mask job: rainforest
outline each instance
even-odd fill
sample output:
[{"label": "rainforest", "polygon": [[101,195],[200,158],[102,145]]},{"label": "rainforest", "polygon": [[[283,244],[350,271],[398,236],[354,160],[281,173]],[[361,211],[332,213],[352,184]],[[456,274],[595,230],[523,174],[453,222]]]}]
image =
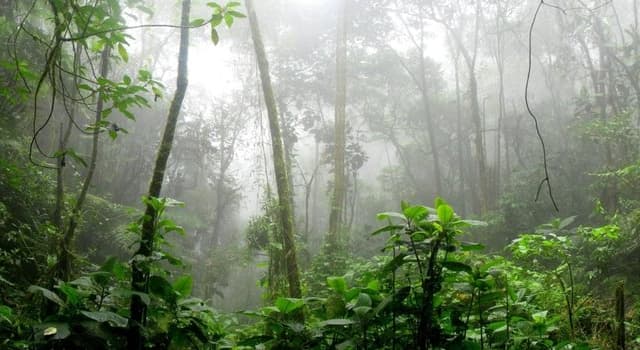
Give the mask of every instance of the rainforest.
[{"label": "rainforest", "polygon": [[640,349],[640,3],[635,0],[0,0],[0,349],[139,349],[510,350]]}]

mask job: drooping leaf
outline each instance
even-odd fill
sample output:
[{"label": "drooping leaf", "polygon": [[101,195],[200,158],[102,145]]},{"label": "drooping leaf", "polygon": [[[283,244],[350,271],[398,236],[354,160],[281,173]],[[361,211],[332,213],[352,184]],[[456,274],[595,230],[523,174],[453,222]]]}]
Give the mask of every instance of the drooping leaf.
[{"label": "drooping leaf", "polygon": [[442,263],[443,267],[447,268],[449,270],[459,272],[466,272],[470,274],[472,273],[472,267],[467,264],[461,262],[455,261],[445,261],[443,262]]},{"label": "drooping leaf", "polygon": [[378,213],[377,215],[377,219],[380,220],[386,220],[392,218],[396,218],[400,219],[404,221],[407,221],[407,218],[402,214],[395,212],[384,212],[382,213]]},{"label": "drooping leaf", "polygon": [[481,250],[485,249],[485,246],[479,243],[465,242],[461,242],[460,246],[462,251],[474,251]]},{"label": "drooping leaf", "polygon": [[333,326],[346,326],[351,325],[357,323],[354,321],[349,319],[345,319],[340,318],[336,319],[331,319],[320,322],[319,325],[320,327]]},{"label": "drooping leaf", "polygon": [[86,311],[81,311],[82,314],[90,319],[94,320],[100,323],[108,322],[112,326],[120,328],[126,328],[128,323],[128,319],[117,314],[112,312],[104,311],[98,311],[94,312]]},{"label": "drooping leaf", "polygon": [[211,32],[210,36],[212,41],[214,45],[217,45],[219,42],[219,35],[217,31],[213,25],[211,28]]},{"label": "drooping leaf", "polygon": [[304,305],[304,300],[296,298],[285,298],[281,297],[276,300],[275,305],[282,314],[288,314],[293,312],[303,307]]},{"label": "drooping leaf", "polygon": [[176,294],[171,284],[164,278],[160,276],[154,275],[149,278],[149,291],[153,294],[170,303],[175,304],[177,299]]},{"label": "drooping leaf", "polygon": [[388,273],[390,273],[394,271],[405,263],[405,262],[404,258],[408,255],[404,253],[401,253],[396,256],[389,262],[383,267],[383,272]]},{"label": "drooping leaf", "polygon": [[205,20],[203,19],[195,19],[190,22],[190,26],[194,27],[198,27],[203,25],[205,22]]},{"label": "drooping leaf", "polygon": [[559,222],[558,227],[558,229],[564,229],[573,223],[577,217],[578,216],[571,216],[566,218],[565,218]]},{"label": "drooping leaf", "polygon": [[128,62],[129,58],[129,56],[127,51],[123,44],[118,44],[118,52],[120,56],[124,62]]},{"label": "drooping leaf", "polygon": [[47,299],[55,303],[60,306],[65,306],[65,302],[55,293],[53,291],[37,286],[33,285],[28,288],[29,292],[34,294],[36,293],[40,293]]},{"label": "drooping leaf", "polygon": [[226,12],[230,15],[237,18],[246,18],[246,15],[240,12],[233,10],[229,10],[231,11]]},{"label": "drooping leaf", "polygon": [[382,227],[371,233],[371,235],[376,235],[385,232],[393,231],[403,229],[404,227],[404,225],[389,225]]}]

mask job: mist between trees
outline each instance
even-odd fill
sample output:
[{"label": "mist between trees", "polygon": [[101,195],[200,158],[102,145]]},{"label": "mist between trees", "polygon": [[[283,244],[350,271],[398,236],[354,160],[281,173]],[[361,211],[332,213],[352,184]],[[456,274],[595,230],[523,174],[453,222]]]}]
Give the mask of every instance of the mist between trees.
[{"label": "mist between trees", "polygon": [[636,349],[640,348],[639,311],[640,225],[640,30],[637,0],[524,0],[259,0],[231,1],[91,0],[0,0],[0,315],[0,348],[14,349]]}]

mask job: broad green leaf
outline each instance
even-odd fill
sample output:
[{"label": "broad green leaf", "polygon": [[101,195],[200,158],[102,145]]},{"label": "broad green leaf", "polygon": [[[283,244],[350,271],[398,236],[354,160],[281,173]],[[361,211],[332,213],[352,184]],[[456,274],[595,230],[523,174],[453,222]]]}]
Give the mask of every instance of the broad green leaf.
[{"label": "broad green leaf", "polygon": [[446,204],[442,204],[437,207],[437,214],[440,221],[443,225],[449,224],[448,223],[452,220],[454,216],[454,212],[452,208],[448,205]]},{"label": "broad green leaf", "polygon": [[282,314],[288,314],[301,308],[304,306],[304,300],[296,298],[285,298],[281,297],[276,300],[275,305]]},{"label": "broad green leaf", "polygon": [[128,62],[129,58],[129,56],[127,51],[123,44],[118,44],[118,52],[120,56],[124,62]]},{"label": "broad green leaf", "polygon": [[464,251],[472,251],[481,250],[485,249],[485,246],[479,243],[465,242],[461,242],[461,250]]},{"label": "broad green leaf", "polygon": [[445,261],[443,262],[442,263],[443,267],[447,268],[449,270],[459,272],[466,272],[470,274],[472,273],[472,267],[464,263],[456,261]]},{"label": "broad green leaf", "polygon": [[123,328],[127,327],[128,319],[117,314],[112,312],[104,311],[91,312],[87,311],[81,311],[82,314],[87,317],[100,323],[104,323],[107,322],[111,325],[115,327]]},{"label": "broad green leaf", "polygon": [[211,29],[211,40],[215,46],[216,45],[219,43],[219,35],[217,31],[213,26]]},{"label": "broad green leaf", "polygon": [[230,28],[232,25],[234,21],[234,17],[231,15],[227,13],[224,17],[225,24]]},{"label": "broad green leaf", "polygon": [[539,323],[544,323],[544,322],[547,318],[548,312],[549,311],[545,310],[533,314],[531,315],[534,322]]},{"label": "broad green leaf", "polygon": [[244,14],[237,11],[231,10],[227,12],[230,15],[237,18],[244,18],[247,16]]},{"label": "broad green leaf", "polygon": [[344,319],[341,318],[337,319],[331,319],[320,322],[319,325],[320,327],[333,326],[346,326],[351,325],[356,323],[355,321],[348,319]]},{"label": "broad green leaf", "polygon": [[173,285],[173,289],[177,292],[183,297],[188,297],[191,293],[192,289],[193,281],[192,277],[190,275],[186,275],[179,278],[175,281]]},{"label": "broad green leaf", "polygon": [[376,235],[385,232],[399,230],[404,228],[406,226],[402,225],[389,225],[382,227],[371,233],[371,235]]},{"label": "broad green leaf", "polygon": [[388,273],[390,273],[394,271],[405,263],[406,261],[404,260],[407,255],[405,253],[401,253],[396,256],[389,262],[383,267],[383,272]]},{"label": "broad green leaf", "polygon": [[50,323],[45,323],[34,326],[36,333],[37,338],[41,339],[45,337],[49,340],[63,340],[71,335],[71,331],[68,323],[56,322],[48,322]]},{"label": "broad green leaf", "polygon": [[40,293],[47,299],[55,303],[60,306],[65,306],[65,302],[56,294],[52,291],[38,286],[33,285],[28,288],[29,292],[34,294],[39,292]]},{"label": "broad green leaf", "polygon": [[385,212],[381,213],[378,213],[377,215],[377,219],[380,220],[384,220],[392,218],[396,218],[400,219],[404,221],[407,221],[407,218],[402,214],[395,212]]},{"label": "broad green leaf", "polygon": [[465,224],[469,226],[488,226],[487,222],[478,220],[472,220],[467,219],[463,220],[458,221],[463,224]]},{"label": "broad green leaf", "polygon": [[78,305],[81,301],[81,296],[79,291],[70,284],[66,283],[62,283],[58,288],[65,296],[66,298],[66,302],[70,304],[71,305]]},{"label": "broad green leaf", "polygon": [[427,216],[428,212],[427,208],[423,206],[414,206],[406,208],[403,211],[405,217],[410,220],[417,221],[421,220],[422,219]]},{"label": "broad green leaf", "polygon": [[170,303],[175,304],[177,299],[176,294],[172,286],[165,278],[155,275],[150,277],[149,282],[149,290],[151,294],[153,294]]},{"label": "broad green leaf", "polygon": [[195,19],[190,22],[190,26],[194,27],[198,27],[203,25],[205,22],[205,20],[203,19]]},{"label": "broad green leaf", "polygon": [[558,229],[564,229],[573,223],[577,217],[578,216],[569,216],[571,217],[564,218],[558,225]]},{"label": "broad green leaf", "polygon": [[371,307],[372,305],[372,301],[371,297],[368,294],[364,293],[360,293],[357,300],[355,305],[358,306],[364,306]]},{"label": "broad green leaf", "polygon": [[213,29],[222,23],[223,19],[223,16],[220,14],[214,14],[211,18],[210,23]]}]

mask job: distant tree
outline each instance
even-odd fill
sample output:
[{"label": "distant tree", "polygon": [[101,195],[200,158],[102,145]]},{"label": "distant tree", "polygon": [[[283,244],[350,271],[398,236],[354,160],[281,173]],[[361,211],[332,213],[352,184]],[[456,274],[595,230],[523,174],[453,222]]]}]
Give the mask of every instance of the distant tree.
[{"label": "distant tree", "polygon": [[333,169],[334,177],[329,222],[329,231],[327,237],[328,250],[334,251],[339,245],[339,235],[342,228],[342,218],[345,205],[346,187],[345,164],[346,142],[346,65],[347,53],[346,22],[347,0],[341,0],[337,17],[336,60],[336,84],[333,161]]}]

